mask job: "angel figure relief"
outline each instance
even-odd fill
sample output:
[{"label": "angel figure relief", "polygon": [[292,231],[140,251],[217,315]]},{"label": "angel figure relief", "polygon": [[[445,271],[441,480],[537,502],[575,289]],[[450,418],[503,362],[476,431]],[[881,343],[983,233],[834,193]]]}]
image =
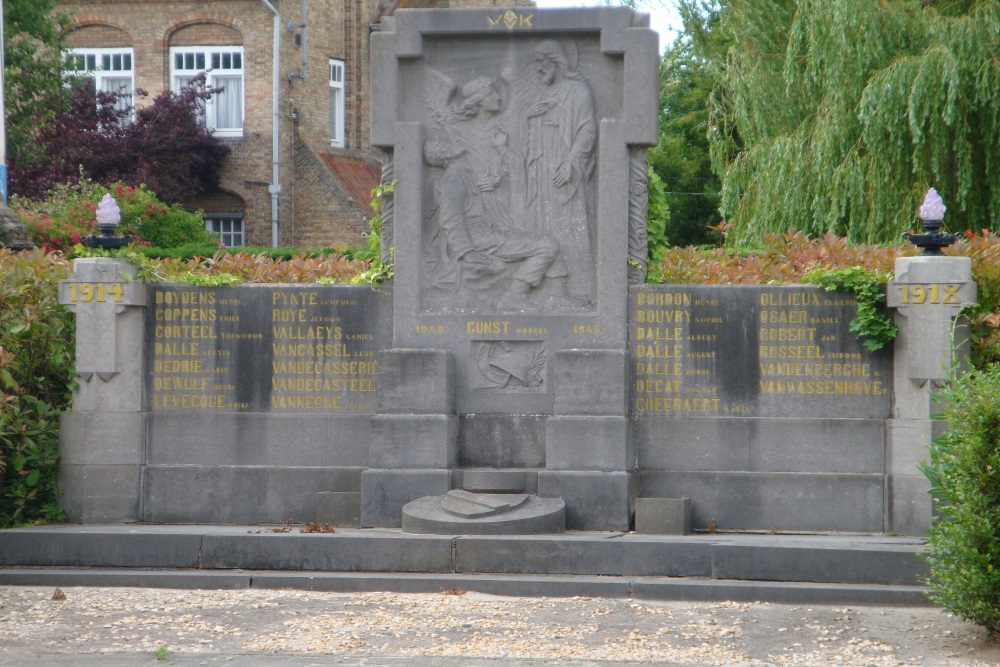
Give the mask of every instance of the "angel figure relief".
[{"label": "angel figure relief", "polygon": [[459,88],[448,76],[430,69],[432,84],[425,86],[428,122],[422,157],[429,168],[429,209],[425,218],[425,255],[431,284],[438,290],[465,300],[463,307],[504,312],[537,312],[544,309],[538,298],[550,295],[542,289],[561,253],[555,236],[512,216],[511,160],[520,161],[521,151],[511,151],[509,129],[512,118],[505,108],[506,88],[502,79],[485,76],[472,77]]}]

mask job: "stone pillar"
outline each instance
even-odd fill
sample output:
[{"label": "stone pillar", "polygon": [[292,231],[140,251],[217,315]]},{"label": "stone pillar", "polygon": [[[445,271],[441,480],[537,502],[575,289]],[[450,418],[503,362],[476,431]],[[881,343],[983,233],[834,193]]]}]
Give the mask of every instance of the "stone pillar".
[{"label": "stone pillar", "polygon": [[76,368],[78,387],[74,392],[72,411],[62,414],[60,430],[60,483],[63,490],[62,505],[71,521],[89,523],[138,521],[140,517],[140,483],[143,460],[143,354],[145,283],[125,279],[135,274],[136,269],[124,260],[108,258],[83,258],[74,260],[74,272],[59,284],[59,298],[76,316]]},{"label": "stone pillar", "polygon": [[563,498],[566,503],[567,528],[573,530],[629,530],[637,492],[636,466],[632,424],[628,416],[628,371],[625,350],[606,350],[569,349],[556,352],[554,373],[555,413],[546,420],[546,470],[538,472],[538,496]]},{"label": "stone pillar", "polygon": [[370,469],[363,472],[361,478],[361,527],[401,527],[402,507],[409,502],[425,496],[443,495],[450,490],[450,470],[457,465],[458,422],[454,409],[454,357],[451,350],[427,349],[394,349],[383,352],[379,365],[380,373],[379,413],[373,417],[369,447]]},{"label": "stone pillar", "polygon": [[910,535],[922,535],[931,525],[933,510],[929,481],[918,469],[919,462],[928,458],[928,446],[945,424],[932,418],[937,411],[933,396],[938,387],[949,377],[956,359],[967,359],[969,342],[967,327],[957,320],[962,307],[976,301],[976,285],[972,280],[971,258],[966,257],[921,255],[899,258],[895,266],[896,280],[888,285],[887,303],[896,310],[895,321],[899,331],[895,344],[893,417],[886,422],[885,499],[885,531]]}]

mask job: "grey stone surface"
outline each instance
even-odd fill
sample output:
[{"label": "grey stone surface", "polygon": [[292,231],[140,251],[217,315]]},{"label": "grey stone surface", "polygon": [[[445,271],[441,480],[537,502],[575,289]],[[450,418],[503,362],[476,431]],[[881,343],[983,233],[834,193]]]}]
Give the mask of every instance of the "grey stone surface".
[{"label": "grey stone surface", "polygon": [[315,414],[218,413],[150,412],[147,417],[147,454],[149,463],[155,465],[258,465],[366,467],[369,461],[368,444],[370,433],[370,417],[357,415]]},{"label": "grey stone surface", "polygon": [[463,489],[468,491],[490,493],[490,492],[535,493],[537,489],[537,471],[531,470],[467,469],[452,471],[452,488]]},{"label": "grey stone surface", "polygon": [[633,536],[626,538],[619,534],[603,537],[587,536],[570,533],[559,539],[540,537],[459,537],[455,543],[455,567],[458,572],[482,572],[572,574],[627,576],[711,576],[711,543],[705,539],[699,542],[677,542]]},{"label": "grey stone surface", "polygon": [[450,414],[454,408],[454,356],[451,350],[411,349],[413,350],[393,349],[382,352],[380,359],[380,374],[383,380],[380,385],[379,400],[379,412],[386,414]]},{"label": "grey stone surface", "polygon": [[136,269],[124,260],[105,258],[78,258],[73,261],[74,270],[69,278],[59,282],[59,301],[75,314],[77,335],[75,367],[78,385],[73,394],[73,409],[82,412],[113,411],[120,412],[142,410],[143,346],[143,313],[146,297],[145,286],[140,282],[126,280],[135,274]]},{"label": "grey stone surface", "polygon": [[[568,575],[583,577],[691,577],[720,580],[719,586],[758,586],[764,580],[788,582],[791,587],[802,586],[804,596],[816,588],[862,586],[877,600],[870,587],[898,586],[915,587],[926,574],[926,566],[917,554],[923,542],[915,538],[856,536],[807,536],[726,534],[677,536],[655,536],[616,532],[526,536],[411,536],[395,530],[364,530],[338,529],[334,534],[301,534],[295,526],[275,530],[259,526],[86,526],[56,525],[5,530],[0,545],[0,567],[61,568],[54,576],[66,576],[65,567],[89,568],[79,574],[81,583],[116,585],[113,579],[98,579],[101,568],[132,567],[119,584],[174,585],[184,572],[166,572],[160,581],[138,577],[139,568],[189,568],[194,578],[219,568],[219,585],[234,586],[232,576],[246,576],[253,586],[260,576],[288,577],[297,576],[283,571],[310,570],[301,577],[332,580],[338,573],[381,572],[397,578],[404,572],[442,573],[448,576],[490,577],[508,575],[529,578]],[[27,583],[26,575],[0,571],[0,582]],[[247,573],[232,572],[230,568],[244,568]],[[820,582],[815,587],[800,582]]]},{"label": "grey stone surface", "polygon": [[635,532],[641,534],[664,534],[685,535],[691,533],[691,498],[650,498],[636,498],[635,525]]},{"label": "grey stone surface", "polygon": [[853,295],[810,286],[633,285],[630,289],[629,306],[633,409],[641,416],[682,417],[831,417],[883,419],[890,414],[892,379],[890,351],[869,352],[848,329],[855,310]]},{"label": "grey stone surface", "polygon": [[750,470],[768,472],[881,473],[884,469],[884,420],[832,419],[760,419],[750,420]]},{"label": "grey stone surface", "polygon": [[692,528],[705,531],[713,518],[718,530],[752,530],[805,531],[824,530],[879,533],[883,531],[883,475],[870,474],[688,472],[642,471],[641,476],[640,495],[644,497],[690,497],[692,501]]},{"label": "grey stone surface", "polygon": [[358,491],[361,469],[344,467],[218,466],[155,465],[146,467],[144,477],[143,521],[158,523],[280,523],[288,520],[307,521],[316,516],[316,494],[325,491]]},{"label": "grey stone surface", "polygon": [[[839,605],[902,606],[922,607],[931,605],[925,588],[917,586],[896,586],[775,582],[757,581],[741,582],[678,578],[646,578],[598,577],[578,575],[505,575],[495,576],[452,574],[302,572],[261,572],[235,573],[224,571],[107,569],[99,570],[33,569],[0,569],[0,586],[94,586],[103,587],[132,586],[174,589],[240,589],[249,588],[352,592],[439,593],[444,590],[458,589],[503,596],[632,598],[639,600],[725,601]],[[73,656],[75,665],[81,656]]]},{"label": "grey stone surface", "polygon": [[554,415],[596,415],[625,416],[628,411],[628,390],[629,380],[626,356],[624,350],[560,350],[555,356],[554,375],[555,398]]},{"label": "grey stone surface", "polygon": [[931,486],[929,481],[923,474],[911,475],[895,474],[886,477],[886,531],[907,535],[925,535],[933,520],[934,504],[929,492]]},{"label": "grey stone surface", "polygon": [[[205,536],[202,544],[201,567],[209,569],[248,569],[307,570],[353,572],[450,572],[451,545],[448,539],[399,534],[347,535],[330,534],[273,533],[263,530],[256,534]],[[327,539],[336,536],[335,540]]]},{"label": "grey stone surface", "polygon": [[60,459],[63,464],[78,465],[139,465],[143,463],[143,422],[141,412],[64,412],[60,417]]},{"label": "grey stone surface", "polygon": [[34,246],[30,239],[30,235],[26,227],[21,221],[19,216],[15,211],[4,204],[0,204],[0,248],[6,247],[16,251],[33,248]]},{"label": "grey stone surface", "polygon": [[[549,13],[533,10],[531,30],[497,32],[491,9],[444,13],[428,9],[403,12],[372,37],[372,76],[385,84],[373,88],[373,144],[390,154],[396,179],[395,201],[394,231],[396,276],[393,345],[403,348],[453,349],[456,367],[456,408],[459,413],[551,414],[554,406],[552,361],[560,350],[625,348],[625,302],[619,297],[627,282],[630,149],[656,143],[656,37],[637,14],[616,7],[614,11]],[[557,142],[541,143],[558,122],[573,129],[574,155],[579,164],[569,180],[556,178],[553,170],[566,160]],[[503,125],[508,158],[502,166],[491,138],[493,125]],[[480,234],[478,210],[488,213],[493,241],[486,243]],[[449,145],[454,138],[461,138],[475,161]],[[535,105],[547,95],[564,100],[559,106]],[[543,79],[529,63],[552,63]],[[485,176],[491,181],[490,189],[467,185]],[[464,207],[464,199],[475,200],[476,206]]]},{"label": "grey stone surface", "polygon": [[426,468],[437,469],[453,467],[457,461],[457,450],[458,422],[454,415],[379,414],[372,418],[371,435],[369,446],[369,465],[373,468]]},{"label": "grey stone surface", "polygon": [[464,467],[503,468],[539,468],[545,466],[545,437],[546,417],[541,415],[473,414],[461,414],[459,418],[459,466]]},{"label": "grey stone surface", "polygon": [[[896,280],[887,286],[887,301],[906,322],[901,345],[906,350],[896,350],[905,356],[905,364],[897,364],[897,384],[904,378],[922,383],[928,380],[944,380],[949,376],[953,363],[953,323],[964,305],[976,302],[976,284],[972,280],[972,260],[968,257],[934,256],[920,255],[913,257],[901,257],[896,260],[895,269]],[[920,417],[921,415],[898,415]]]},{"label": "grey stone surface", "polygon": [[85,523],[107,523],[132,522],[140,520],[140,485],[141,467],[137,465],[93,465],[59,464],[60,505],[70,521]]},{"label": "grey stone surface", "polygon": [[316,521],[328,524],[335,527],[361,528],[360,518],[361,496],[360,492],[337,492],[326,491],[317,493]]},{"label": "grey stone surface", "polygon": [[415,534],[504,535],[549,534],[565,532],[565,503],[560,499],[518,495],[512,499],[515,494],[468,494],[470,502],[491,501],[495,503],[503,503],[509,499],[512,507],[499,509],[482,516],[459,516],[446,504],[454,494],[466,492],[452,490],[446,495],[420,498],[405,505],[402,511],[402,532]]},{"label": "grey stone surface", "polygon": [[926,564],[910,552],[880,548],[869,550],[862,549],[813,548],[806,546],[789,546],[733,545],[715,545],[712,550],[712,577],[716,579],[754,579],[776,581],[892,585],[911,585],[929,575]]},{"label": "grey stone surface", "polygon": [[943,429],[945,422],[931,419],[890,419],[885,421],[886,427],[886,443],[885,447],[886,465],[886,474],[914,475],[919,473],[919,462],[929,460],[929,448],[932,441]]},{"label": "grey stone surface", "polygon": [[401,526],[403,506],[412,501],[425,496],[444,495],[450,488],[450,475],[448,469],[432,470],[428,469],[406,470],[368,469],[361,474],[361,491],[362,495],[361,520],[362,527],[384,527],[393,528]]},{"label": "grey stone surface", "polygon": [[623,471],[633,469],[635,460],[634,441],[632,434],[632,421],[625,417],[603,416],[551,416],[546,423],[546,468],[550,470],[580,470]]},{"label": "grey stone surface", "polygon": [[16,532],[4,531],[4,539],[0,540],[0,564],[5,566],[62,567],[97,567],[198,568],[202,535],[197,533],[185,534],[162,529],[139,534],[126,529],[118,530],[104,526],[93,531],[71,526],[59,526],[60,530],[48,531],[21,530]]},{"label": "grey stone surface", "polygon": [[541,497],[560,497],[566,501],[566,527],[571,530],[625,531],[630,529],[637,490],[637,477],[634,473],[618,472],[601,472],[553,471],[547,470],[538,472],[538,490]]}]

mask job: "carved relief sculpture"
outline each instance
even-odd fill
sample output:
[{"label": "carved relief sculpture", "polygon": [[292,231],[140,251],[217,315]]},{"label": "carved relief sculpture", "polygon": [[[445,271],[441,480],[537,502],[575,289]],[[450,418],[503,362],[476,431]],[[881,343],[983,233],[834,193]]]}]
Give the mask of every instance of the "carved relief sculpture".
[{"label": "carved relief sculpture", "polygon": [[448,75],[429,69],[425,81],[426,135],[422,153],[429,172],[425,181],[424,271],[431,290],[426,309],[481,310],[504,312],[577,311],[592,308],[594,291],[593,213],[594,205],[593,179],[597,124],[590,85],[574,69],[559,42],[544,39],[519,66],[508,64],[497,77],[474,75],[459,88]]},{"label": "carved relief sculpture", "polygon": [[630,150],[628,242],[628,276],[630,284],[644,284],[646,275],[648,255],[647,220],[648,203],[647,148],[639,147]]}]

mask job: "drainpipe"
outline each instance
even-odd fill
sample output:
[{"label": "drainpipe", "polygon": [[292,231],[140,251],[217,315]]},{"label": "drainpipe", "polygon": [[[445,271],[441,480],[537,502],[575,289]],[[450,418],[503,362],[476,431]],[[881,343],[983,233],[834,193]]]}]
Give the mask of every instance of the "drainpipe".
[{"label": "drainpipe", "polygon": [[272,68],[273,73],[272,90],[272,181],[268,187],[271,197],[272,223],[272,246],[276,248],[279,244],[279,194],[281,190],[280,181],[280,132],[279,128],[280,116],[280,105],[279,101],[280,91],[280,48],[281,20],[278,12],[268,0],[259,0],[273,15],[273,45]]}]

